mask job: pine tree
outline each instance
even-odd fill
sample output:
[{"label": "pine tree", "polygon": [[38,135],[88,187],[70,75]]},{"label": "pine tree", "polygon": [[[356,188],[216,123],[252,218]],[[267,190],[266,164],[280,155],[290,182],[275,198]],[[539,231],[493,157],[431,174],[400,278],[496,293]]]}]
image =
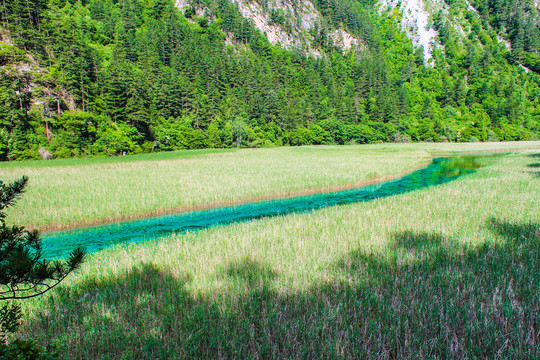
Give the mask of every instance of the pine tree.
[{"label": "pine tree", "polygon": [[0,181],[0,302],[8,302],[0,308],[0,339],[5,339],[8,333],[12,333],[17,330],[21,315],[20,304],[12,304],[13,300],[27,299],[41,295],[55,287],[67,277],[67,275],[79,267],[85,256],[85,252],[81,247],[74,250],[66,261],[49,261],[42,258],[42,248],[39,233],[35,231],[28,231],[19,226],[7,226],[5,220],[6,215],[4,210],[14,205],[16,201],[24,192],[29,179],[25,176],[7,185]]}]

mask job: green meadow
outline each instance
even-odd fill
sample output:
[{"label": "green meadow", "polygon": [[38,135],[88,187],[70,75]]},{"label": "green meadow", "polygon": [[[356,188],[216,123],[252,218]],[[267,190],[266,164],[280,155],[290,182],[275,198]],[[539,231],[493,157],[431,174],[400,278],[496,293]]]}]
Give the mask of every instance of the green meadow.
[{"label": "green meadow", "polygon": [[413,148],[402,151],[390,146],[377,148],[371,147],[341,147],[252,149],[236,151],[183,151],[150,155],[98,159],[79,159],[42,162],[9,163],[0,165],[0,179],[12,180],[24,174],[30,177],[30,184],[27,193],[13,210],[8,219],[13,222],[44,230],[57,227],[101,222],[113,219],[139,217],[148,214],[157,214],[176,209],[181,210],[280,195],[306,190],[321,190],[336,186],[352,184],[403,172],[426,161],[430,156],[422,150]]},{"label": "green meadow", "polygon": [[412,144],[172,153],[110,159],[87,159],[1,165],[0,179],[11,179],[26,173],[34,182],[7,220],[42,228],[147,213],[167,209],[219,203],[350,184],[405,172],[438,152],[473,152],[523,148],[536,149],[480,159],[485,166],[450,183],[366,203],[330,207],[307,214],[296,214],[212,228],[144,243],[117,246],[90,255],[84,266],[49,294],[24,303],[24,323],[18,336],[54,344],[65,359],[297,358],[433,359],[464,358],[506,359],[540,358],[540,142],[501,144]]},{"label": "green meadow", "polygon": [[27,174],[30,178],[30,184],[25,195],[9,214],[8,221],[45,231],[49,230],[139,217],[270,197],[278,197],[307,190],[322,191],[335,187],[360,183],[407,171],[431,158],[431,153],[461,151],[475,152],[498,149],[538,148],[538,142],[498,143],[454,144],[387,144],[362,146],[290,147],[266,149],[182,151],[110,158],[63,159],[59,160],[0,163],[0,179],[6,182]]}]

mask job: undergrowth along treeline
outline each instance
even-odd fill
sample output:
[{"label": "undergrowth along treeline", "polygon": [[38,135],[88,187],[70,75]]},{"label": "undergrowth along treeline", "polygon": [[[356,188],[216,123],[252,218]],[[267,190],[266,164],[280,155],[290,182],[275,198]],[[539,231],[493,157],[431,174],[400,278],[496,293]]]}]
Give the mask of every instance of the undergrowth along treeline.
[{"label": "undergrowth along treeline", "polygon": [[311,213],[265,219],[165,238],[159,241],[115,247],[91,256],[80,272],[68,280],[65,287],[27,306],[24,311],[28,319],[21,334],[46,342],[53,341],[67,358],[167,358],[206,357],[247,358],[251,357],[296,358],[535,358],[540,356],[540,304],[538,260],[540,256],[540,153],[529,153],[482,159],[486,166],[475,173],[444,185],[366,203],[328,208]]},{"label": "undergrowth along treeline", "polygon": [[[314,2],[324,17],[314,37],[323,56],[317,59],[302,50],[288,51],[271,45],[249,20],[243,18],[234,4],[225,0],[193,1],[192,7],[205,7],[206,17],[195,17],[193,9],[176,9],[172,0],[80,1],[50,0],[14,0],[0,4],[0,160],[10,160],[97,155],[101,156],[184,149],[423,141],[449,141],[453,142],[539,139],[540,78],[536,73],[526,74],[514,61],[536,57],[536,37],[528,35],[518,54],[510,51],[498,39],[498,33],[487,25],[490,16],[500,11],[484,5],[486,21],[471,12],[465,1],[451,1],[449,17],[460,19],[469,33],[466,37],[444,21],[433,22],[439,30],[439,40],[444,47],[434,50],[433,66],[425,66],[421,49],[415,49],[398,26],[401,17],[396,13],[381,17],[372,1],[335,0]],[[363,43],[355,50],[345,53],[332,45],[328,32],[341,25]],[[514,15],[512,29],[520,29]],[[530,26],[520,33],[530,34]]]}]

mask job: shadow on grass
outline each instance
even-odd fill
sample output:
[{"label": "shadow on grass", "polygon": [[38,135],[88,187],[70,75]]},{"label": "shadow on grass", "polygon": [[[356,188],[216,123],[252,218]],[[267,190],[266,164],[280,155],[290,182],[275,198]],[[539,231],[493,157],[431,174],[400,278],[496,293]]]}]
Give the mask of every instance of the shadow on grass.
[{"label": "shadow on grass", "polygon": [[234,279],[242,281],[250,288],[258,287],[262,288],[267,287],[272,279],[276,278],[277,274],[269,267],[253,260],[246,258],[239,262],[230,264],[224,272],[226,275]]},{"label": "shadow on grass", "polygon": [[536,169],[540,169],[540,163],[533,163],[528,165],[528,168],[532,169],[530,172],[530,173],[533,177],[540,178],[540,170],[536,170]]},{"label": "shadow on grass", "polygon": [[[529,174],[534,177],[536,178],[540,178],[540,170],[536,171],[529,171]],[[529,166],[529,167],[534,168],[540,168],[540,164],[534,164],[530,165]],[[536,166],[532,167],[534,166],[531,165],[539,165],[538,167]]]},{"label": "shadow on grass", "polygon": [[204,358],[363,358],[382,359],[407,358],[537,358],[540,354],[539,270],[540,246],[540,227],[538,223],[519,224],[491,218],[485,225],[499,241],[474,247],[463,247],[454,239],[439,234],[408,231],[393,234],[388,252],[383,254],[361,250],[352,251],[327,269],[336,280],[317,284],[304,291],[284,293],[273,290],[272,283],[281,276],[263,262],[246,259],[232,263],[223,270],[221,278],[244,283],[245,291],[195,297],[189,290],[190,275],[179,276],[150,264],[142,264],[121,277],[109,279],[90,279],[77,287],[60,289],[48,300],[27,330],[27,335],[57,343],[66,358],[151,359]]},{"label": "shadow on grass", "polygon": [[[540,171],[535,171],[533,170],[540,169],[540,162],[534,162],[536,163],[532,163],[527,166],[527,167],[532,170],[529,172],[533,177],[540,178]],[[540,153],[536,153],[534,154],[529,154],[528,156],[533,158],[536,159],[540,160]]]}]

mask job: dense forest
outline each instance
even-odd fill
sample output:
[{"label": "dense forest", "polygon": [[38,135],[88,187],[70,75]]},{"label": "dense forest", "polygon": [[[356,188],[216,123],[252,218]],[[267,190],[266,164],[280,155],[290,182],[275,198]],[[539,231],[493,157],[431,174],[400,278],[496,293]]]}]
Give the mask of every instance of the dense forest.
[{"label": "dense forest", "polygon": [[[3,0],[0,7],[0,160],[18,160],[40,158],[125,154],[179,149],[237,147],[262,147],[288,145],[373,143],[377,142],[538,140],[540,133],[540,35],[538,11],[531,0],[477,0],[470,4],[462,0],[446,0],[448,10],[436,12],[431,20],[439,35],[432,59],[426,62],[421,48],[415,48],[400,27],[400,12],[381,13],[373,0],[315,0],[314,4],[325,20],[310,32],[322,56],[315,56],[300,49],[285,49],[271,44],[263,33],[256,29],[252,20],[242,17],[237,5],[227,0],[192,0],[191,6],[178,9],[172,0]],[[328,33],[340,26],[362,41],[350,51],[342,51],[330,41]],[[466,31],[461,33],[448,19],[459,19]],[[275,22],[288,22],[277,10],[272,16]],[[197,9],[205,9],[203,16]]]},{"label": "dense forest", "polygon": [[477,9],[482,15],[482,19],[495,28],[497,32],[502,33],[509,39],[511,46],[511,56],[513,60],[522,63],[532,69],[537,73],[540,73],[540,54],[538,50],[540,49],[540,20],[538,16],[538,8],[540,5],[539,1],[507,0],[474,0],[473,3]]}]

